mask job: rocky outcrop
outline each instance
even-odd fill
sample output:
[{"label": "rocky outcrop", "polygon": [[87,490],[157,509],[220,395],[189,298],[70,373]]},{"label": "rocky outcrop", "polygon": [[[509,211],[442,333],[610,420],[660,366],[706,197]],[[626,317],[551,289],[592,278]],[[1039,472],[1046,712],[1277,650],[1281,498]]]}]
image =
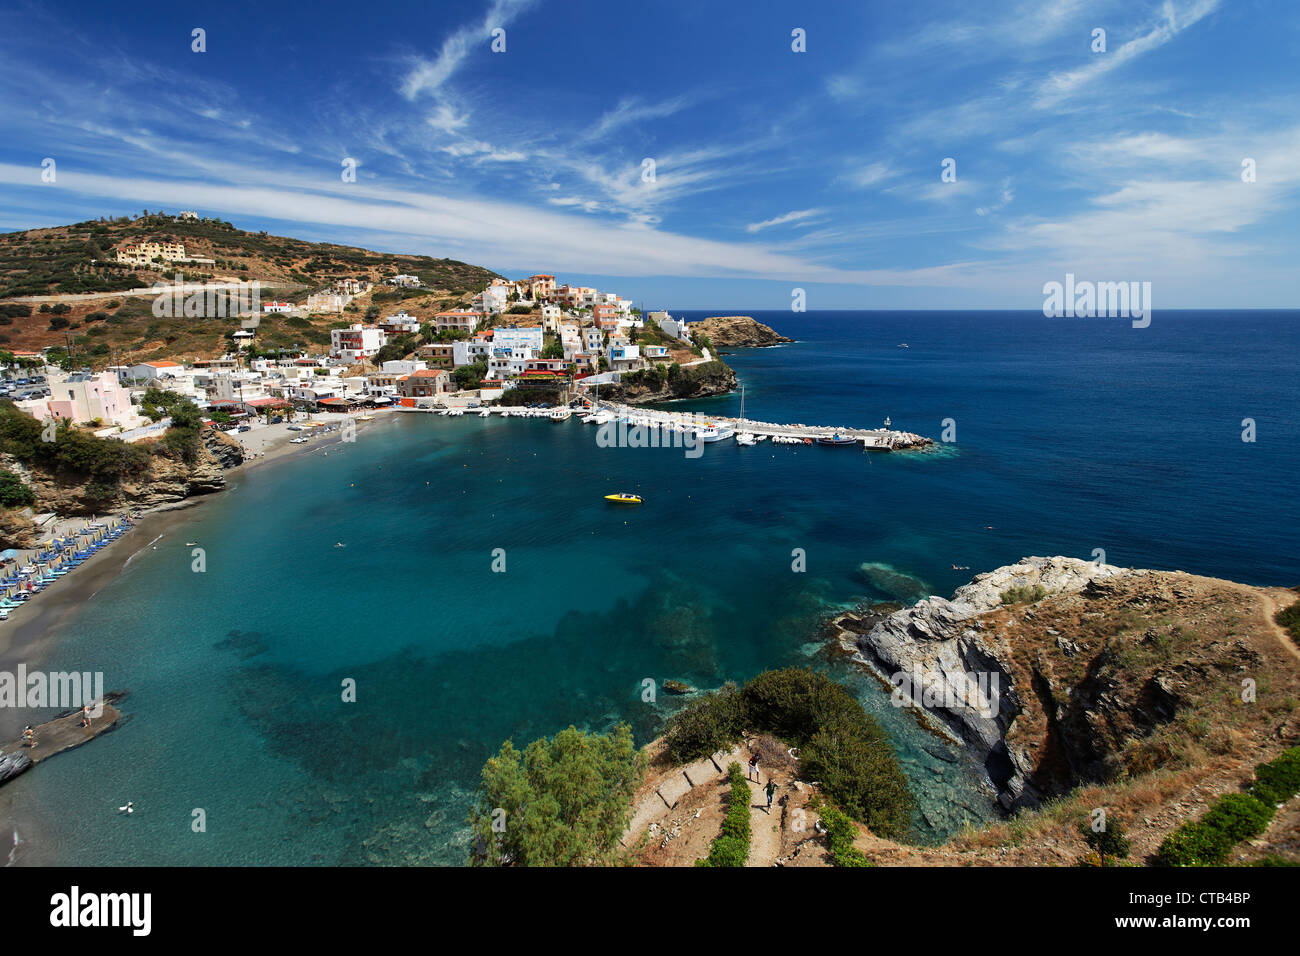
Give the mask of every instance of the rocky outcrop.
[{"label": "rocky outcrop", "polygon": [[716,316],[706,318],[699,322],[691,323],[690,328],[693,335],[704,334],[718,347],[762,347],[794,341],[778,333],[770,327],[759,322],[748,316]]},{"label": "rocky outcrop", "polygon": [[[1252,624],[1271,603],[1256,588],[1182,573],[1121,568],[1067,557],[1031,557],[976,577],[947,599],[932,596],[885,616],[858,611],[840,614],[828,624],[827,635],[892,686],[895,705],[917,706],[953,734],[984,768],[1005,810],[1029,806],[1084,784],[1101,784],[1178,761],[1182,722],[1221,708],[1225,687],[1240,689],[1243,680],[1264,682],[1267,665],[1260,648],[1275,652],[1276,637]],[[1214,717],[1197,718],[1210,728]]]},{"label": "rocky outcrop", "polygon": [[[36,494],[36,510],[65,516],[99,514],[128,509],[144,509],[175,503],[196,496],[223,490],[226,486],[225,470],[243,462],[242,449],[238,442],[213,429],[205,429],[190,461],[162,453],[151,453],[147,467],[141,474],[124,477],[114,483],[97,482],[78,475],[54,474],[25,466],[10,456],[0,454],[0,467],[14,471]],[[0,518],[0,533],[11,523],[15,536],[22,533],[20,513],[11,512],[6,523]]]},{"label": "rocky outcrop", "polygon": [[857,658],[894,686],[895,701],[915,704],[938,718],[968,745],[971,753],[985,768],[1005,807],[1036,804],[1039,795],[1028,783],[1034,768],[1007,747],[1006,735],[1013,721],[1022,712],[1026,688],[1018,687],[1004,653],[991,638],[982,616],[1003,606],[1004,595],[1015,588],[1024,593],[1062,594],[1081,591],[1096,579],[1120,573],[1118,568],[1066,557],[1032,558],[980,575],[954,593],[952,600],[932,596],[890,615],[854,637]]},{"label": "rocky outcrop", "polygon": [[671,369],[661,374],[655,369],[638,372],[624,373],[620,383],[600,386],[600,398],[630,404],[649,404],[687,398],[697,398],[725,394],[735,389],[737,382],[734,370],[720,361],[714,360],[679,367],[675,373]]},{"label": "rocky outcrop", "polygon": [[35,547],[39,541],[39,530],[33,520],[33,512],[31,508],[13,509],[0,508],[0,550],[12,548],[23,549]]},{"label": "rocky outcrop", "polygon": [[228,469],[243,464],[244,454],[242,445],[236,440],[216,429],[206,429],[202,435],[202,441],[205,448],[217,461],[222,469]]}]

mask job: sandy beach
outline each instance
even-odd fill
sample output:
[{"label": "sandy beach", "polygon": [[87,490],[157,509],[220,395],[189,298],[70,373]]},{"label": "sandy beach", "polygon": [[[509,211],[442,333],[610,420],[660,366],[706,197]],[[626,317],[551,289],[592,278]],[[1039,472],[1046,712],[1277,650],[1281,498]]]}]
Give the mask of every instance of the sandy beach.
[{"label": "sandy beach", "polygon": [[[118,575],[134,554],[153,544],[158,538],[170,536],[195,518],[191,511],[217,496],[207,495],[142,510],[133,527],[117,541],[85,561],[82,566],[20,608],[11,609],[9,620],[0,625],[0,670],[12,671],[19,661],[31,668],[40,666],[62,623]],[[304,444],[293,444],[290,439],[310,433],[290,430],[287,423],[259,427],[236,436],[247,452],[245,463],[227,472],[228,480],[252,473],[271,463],[323,452],[342,442],[342,428],[326,432],[322,428]],[[28,721],[13,713],[0,710],[0,735],[20,728]],[[312,420],[326,422],[328,426],[339,426],[349,417],[345,414],[312,415]],[[370,422],[356,421],[357,434],[385,420],[393,412],[381,411]],[[64,519],[63,524],[79,526],[85,519]]]},{"label": "sandy beach", "polygon": [[[220,496],[219,492],[142,510],[133,527],[114,543],[86,560],[83,565],[22,607],[11,610],[9,620],[0,625],[0,671],[14,673],[21,662],[30,670],[40,669],[62,633],[67,621],[121,573],[135,555],[153,546],[160,538],[185,538],[185,527],[198,519],[201,505]],[[245,463],[227,472],[228,480],[255,473],[268,464],[325,452],[342,441],[342,429],[324,432],[302,444],[291,444],[291,439],[305,433],[288,429],[288,422],[256,428],[235,436],[247,450]],[[0,787],[0,865],[41,865],[42,843],[39,808],[23,805],[21,786]],[[23,726],[48,719],[56,712],[0,708],[0,739],[17,738]],[[370,422],[356,421],[357,433],[385,421],[393,412],[379,411]],[[320,414],[311,418],[337,426],[349,416],[342,414]],[[61,523],[79,527],[86,519],[72,518]],[[129,686],[114,686],[109,690],[129,690]]]}]

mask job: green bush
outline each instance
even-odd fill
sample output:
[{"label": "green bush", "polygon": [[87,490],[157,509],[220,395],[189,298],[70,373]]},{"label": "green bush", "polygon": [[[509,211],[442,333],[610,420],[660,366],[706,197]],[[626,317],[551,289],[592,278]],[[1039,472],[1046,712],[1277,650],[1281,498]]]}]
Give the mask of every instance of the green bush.
[{"label": "green bush", "polygon": [[690,702],[669,721],[664,736],[667,754],[675,763],[684,763],[715,752],[738,740],[743,729],[743,714],[739,689],[734,683],[728,683],[717,692],[699,697]]},{"label": "green bush", "polygon": [[771,733],[800,747],[801,775],[820,783],[823,791],[846,813],[870,827],[877,835],[899,837],[909,829],[913,803],[904,774],[887,735],[846,688],[822,674],[807,669],[790,668],[762,673],[744,686],[742,694],[746,724]]},{"label": "green bush", "polygon": [[1300,601],[1296,601],[1276,614],[1275,621],[1288,632],[1294,642],[1300,645]]},{"label": "green bush", "polygon": [[822,790],[846,812],[881,836],[901,836],[909,829],[913,804],[904,774],[886,734],[847,689],[822,674],[798,667],[764,672],[747,682],[737,695],[734,685],[695,701],[669,720],[665,733],[668,757],[680,763],[710,754],[738,738],[743,730],[766,732],[800,748],[801,776],[820,783]]},{"label": "green bush", "polygon": [[34,492],[14,473],[3,470],[0,474],[0,506],[12,508],[22,507],[33,504],[35,500]]},{"label": "green bush", "polygon": [[1251,793],[1264,804],[1271,805],[1285,803],[1300,792],[1300,747],[1292,747],[1285,751],[1272,761],[1258,765],[1255,770],[1256,780],[1251,789]]},{"label": "green bush", "polygon": [[1223,833],[1232,845],[1257,836],[1266,830],[1275,812],[1275,807],[1265,805],[1249,794],[1228,794],[1221,798],[1202,818],[1201,823]]},{"label": "green bush", "polygon": [[748,857],[751,839],[750,802],[752,794],[745,776],[737,762],[732,762],[728,768],[728,782],[727,807],[720,834],[712,843],[708,857],[699,861],[697,865],[712,867],[743,867]]},{"label": "green bush", "polygon": [[1161,843],[1158,854],[1161,863],[1167,866],[1205,866],[1222,865],[1226,860],[1232,845],[1223,845],[1221,835],[1202,826],[1197,822],[1182,825],[1167,836]]},{"label": "green bush", "polygon": [[619,841],[629,821],[631,799],[644,773],[644,758],[634,744],[629,726],[620,723],[610,734],[590,734],[571,727],[552,738],[535,739],[521,754],[508,740],[482,768],[478,803],[470,813],[470,824],[477,837],[478,849],[469,860],[475,865],[560,866],[603,864],[615,860]]},{"label": "green bush", "polygon": [[749,850],[749,842],[733,837],[720,836],[712,843],[708,858],[698,861],[697,865],[712,867],[743,867],[747,861]]},{"label": "green bush", "polygon": [[1162,842],[1159,852],[1160,861],[1171,866],[1213,866],[1226,864],[1235,845],[1260,834],[1266,829],[1275,812],[1271,805],[1264,805],[1251,794],[1227,794],[1219,799],[1200,820],[1182,825]]},{"label": "green bush", "polygon": [[865,867],[874,865],[854,845],[856,830],[849,816],[837,808],[830,806],[823,806],[819,811],[820,819],[826,830],[833,863],[839,867]]},{"label": "green bush", "polygon": [[101,439],[72,429],[62,422],[54,432],[53,441],[44,441],[44,425],[6,401],[0,405],[0,450],[9,453],[25,466],[38,468],[53,474],[71,478],[96,480],[107,485],[115,485],[121,478],[142,473],[148,467],[148,451],[142,447],[111,439]]},{"label": "green bush", "polygon": [[1106,857],[1121,858],[1128,858],[1131,848],[1130,843],[1126,837],[1121,821],[1108,816],[1104,830],[1095,831],[1089,824],[1085,823],[1080,828],[1088,844],[1104,861]]}]

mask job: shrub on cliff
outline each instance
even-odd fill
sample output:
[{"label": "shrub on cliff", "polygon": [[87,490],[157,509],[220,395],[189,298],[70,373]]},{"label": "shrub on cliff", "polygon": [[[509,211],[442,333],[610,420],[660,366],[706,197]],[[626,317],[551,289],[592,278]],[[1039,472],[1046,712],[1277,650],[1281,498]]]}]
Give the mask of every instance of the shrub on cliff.
[{"label": "shrub on cliff", "polygon": [[1275,812],[1273,806],[1264,804],[1249,794],[1236,793],[1222,796],[1200,820],[1184,824],[1167,836],[1161,845],[1158,854],[1162,863],[1171,866],[1218,866],[1227,863],[1233,847],[1237,844],[1260,834],[1267,828]]},{"label": "shrub on cliff", "polygon": [[1279,611],[1275,616],[1276,622],[1285,629],[1296,644],[1300,646],[1300,600]]},{"label": "shrub on cliff", "polygon": [[0,506],[12,508],[24,507],[34,503],[35,499],[34,492],[17,475],[4,470],[0,475]]},{"label": "shrub on cliff", "polygon": [[836,867],[868,867],[872,865],[863,853],[853,845],[857,832],[850,817],[840,810],[827,804],[818,810],[821,821],[826,830],[832,861]]},{"label": "shrub on cliff", "polygon": [[1128,858],[1131,848],[1130,843],[1125,834],[1121,820],[1108,817],[1102,830],[1096,830],[1088,823],[1081,824],[1080,829],[1087,843],[1096,854],[1101,865],[1106,865],[1107,858]]},{"label": "shrub on cliff", "polygon": [[712,753],[727,746],[739,738],[744,726],[744,721],[739,689],[734,683],[728,683],[715,693],[699,697],[689,703],[669,721],[664,734],[667,755],[675,763],[684,763]]},{"label": "shrub on cliff", "polygon": [[1255,770],[1256,779],[1250,792],[1263,803],[1274,806],[1288,801],[1300,791],[1300,747],[1292,747],[1285,751],[1272,761],[1258,765]]},{"label": "shrub on cliff", "polygon": [[909,828],[913,805],[907,782],[887,735],[846,688],[824,675],[802,667],[763,672],[745,684],[738,695],[733,685],[693,702],[669,721],[665,731],[667,754],[674,762],[685,762],[712,753],[737,739],[743,730],[769,733],[800,748],[800,775],[819,782],[823,790],[846,812],[882,836],[902,836]]},{"label": "shrub on cliff", "polygon": [[1031,604],[1037,602],[1046,596],[1047,592],[1041,585],[1037,584],[1030,586],[1014,586],[1001,592],[1000,598],[1003,605],[1022,604],[1020,603]]},{"label": "shrub on cliff", "polygon": [[[98,438],[69,427],[66,422],[60,423],[51,436],[46,425],[7,402],[0,402],[0,451],[10,454],[25,466],[49,473],[77,479],[89,479],[112,485],[122,478],[142,473],[148,466],[148,455],[145,449],[119,441]],[[53,441],[44,440],[48,435]]]},{"label": "shrub on cliff", "polygon": [[536,739],[520,753],[509,740],[482,768],[478,801],[468,818],[477,840],[469,861],[476,866],[561,866],[606,864],[612,861],[630,816],[630,800],[644,773],[644,758],[634,745],[629,727],[621,723],[610,734],[590,734],[571,727],[552,738]]}]

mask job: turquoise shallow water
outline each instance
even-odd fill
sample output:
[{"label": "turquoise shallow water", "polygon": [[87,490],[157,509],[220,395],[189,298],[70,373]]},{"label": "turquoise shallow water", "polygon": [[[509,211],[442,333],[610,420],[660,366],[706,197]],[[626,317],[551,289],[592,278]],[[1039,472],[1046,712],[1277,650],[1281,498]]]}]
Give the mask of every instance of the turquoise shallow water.
[{"label": "turquoise shallow water", "polygon": [[[766,316],[799,344],[729,356],[747,386],[747,410],[758,419],[875,425],[888,413],[898,426],[938,436],[943,417],[956,419],[959,444],[928,455],[872,455],[840,449],[713,446],[697,461],[671,450],[598,448],[590,425],[395,415],[363,431],[356,443],[233,477],[233,488],[207,502],[95,598],[54,651],[48,666],[105,671],[107,686],[130,688],[129,721],[119,730],[8,785],[6,795],[36,809],[41,842],[26,859],[67,863],[454,863],[465,859],[464,815],[482,762],[508,736],[521,743],[573,723],[597,729],[627,719],[643,741],[657,733],[671,701],[641,702],[642,680],[676,678],[707,687],[769,667],[811,660],[849,681],[892,732],[921,803],[916,836],[930,840],[990,812],[973,773],[926,750],[934,742],[864,677],[810,657],[815,624],[829,609],[867,597],[891,597],[859,568],[871,562],[910,576],[903,584],[944,595],[974,573],[1031,553],[1106,554],[1112,563],[1173,567],[1260,583],[1295,583],[1300,559],[1283,539],[1297,524],[1295,386],[1274,356],[1296,354],[1295,314],[1170,317],[1144,332],[1105,324],[1060,326],[1026,314],[906,314]],[[648,501],[638,509],[611,509],[600,497],[613,490],[638,490]],[[1254,413],[1262,440],[1241,443],[1239,420]],[[194,573],[186,540],[206,549],[207,571]],[[791,573],[791,549],[807,551],[807,573]],[[730,397],[696,404],[725,413],[739,403]],[[207,833],[191,832],[193,809],[206,810]],[[356,703],[339,699],[343,680],[356,680]],[[129,819],[112,812],[128,798],[139,808]],[[505,573],[491,571],[495,548],[505,549]]]}]

